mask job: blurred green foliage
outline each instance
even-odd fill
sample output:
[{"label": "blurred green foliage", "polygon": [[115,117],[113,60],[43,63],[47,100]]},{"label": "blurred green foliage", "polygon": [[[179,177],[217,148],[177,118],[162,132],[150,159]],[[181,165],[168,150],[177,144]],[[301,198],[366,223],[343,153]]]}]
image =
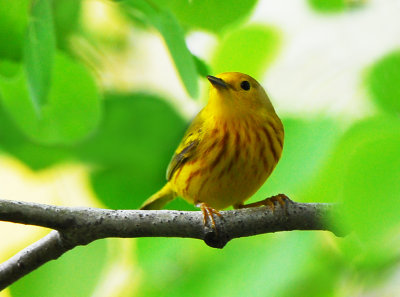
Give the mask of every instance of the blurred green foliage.
[{"label": "blurred green foliage", "polygon": [[96,241],[84,247],[78,247],[64,255],[55,261],[50,262],[24,277],[23,281],[20,281],[11,286],[11,294],[16,297],[31,296],[52,297],[56,296],[63,297],[71,296],[78,297],[86,297],[91,295],[95,289],[101,276],[107,260],[107,241]]},{"label": "blurred green foliage", "polygon": [[31,15],[27,30],[27,35],[24,50],[24,68],[26,72],[27,85],[30,90],[31,98],[33,105],[36,110],[43,106],[46,102],[48,92],[51,78],[55,52],[55,42],[54,29],[51,4],[48,0],[38,0],[36,4],[32,7]]},{"label": "blurred green foliage", "polygon": [[257,2],[256,0],[230,1],[210,1],[194,0],[190,1],[182,0],[158,0],[157,2],[171,10],[176,16],[182,24],[189,28],[197,29],[201,29],[217,33],[221,33],[231,27],[240,23],[248,16],[255,6]]},{"label": "blurred green foliage", "polygon": [[[124,296],[350,296],[353,288],[364,292],[390,277],[398,262],[398,228],[400,224],[400,127],[399,50],[385,54],[366,69],[363,86],[379,110],[376,114],[347,125],[339,118],[328,118],[322,115],[306,118],[302,115],[283,118],[285,129],[285,146],[282,159],[270,179],[250,200],[255,201],[282,192],[302,202],[342,202],[346,212],[342,221],[332,222],[354,230],[351,235],[342,240],[323,232],[291,232],[236,239],[222,250],[212,250],[197,240],[153,238],[139,239],[130,256],[135,259],[141,274],[134,281],[135,291],[126,291]],[[89,168],[89,182],[100,203],[110,208],[136,208],[165,182],[165,168],[188,123],[164,95],[146,89],[141,92],[120,92],[102,84],[93,65],[80,55],[78,43],[71,47],[71,40],[81,39],[91,45],[93,40],[82,24],[82,8],[86,2],[78,0],[58,0],[12,1],[0,0],[0,5],[8,7],[0,10],[0,151],[20,160],[34,170],[42,170],[58,164],[73,162],[84,164]],[[283,30],[270,26],[244,23],[256,5],[257,0],[241,1],[126,0],[112,3],[121,14],[128,17],[129,26],[158,33],[163,39],[185,89],[192,100],[198,97],[200,77],[226,71],[242,71],[260,79],[285,45]],[[107,271],[106,261],[112,247],[104,240],[74,250],[18,281],[11,289],[11,296],[89,296],[100,286],[101,278]],[[191,31],[199,29],[215,35],[218,43],[209,61],[194,56],[187,47],[185,38]],[[346,12],[347,2],[343,0],[305,0],[317,12]],[[166,207],[173,209],[196,209],[178,198]]]},{"label": "blurred green foliage", "polygon": [[17,1],[0,0],[0,7],[7,7],[7,9],[0,9],[0,57],[3,59],[10,59],[18,61],[22,58],[22,50],[28,23],[28,9],[30,4],[30,0],[15,0]]},{"label": "blurred green foliage", "polygon": [[330,14],[339,13],[353,9],[361,8],[367,4],[369,2],[366,0],[307,0],[309,5],[314,11],[325,14]]},{"label": "blurred green foliage", "polygon": [[[400,208],[392,206],[398,204],[400,189],[400,172],[394,168],[400,168],[400,134],[400,118],[383,117],[385,118],[370,119],[355,126],[351,130],[351,139],[345,137],[341,148],[346,150],[346,171],[342,173],[343,179],[342,197],[346,207],[352,229],[364,240],[375,243],[381,241],[387,233],[397,227],[400,215]],[[366,197],[373,197],[368,199],[368,203],[365,203]],[[345,164],[339,164],[336,157],[336,166]]]},{"label": "blurred green foliage", "polygon": [[128,94],[124,95],[112,94],[106,94],[104,108],[104,117],[98,131],[76,149],[80,159],[87,163],[92,164],[96,167],[91,177],[94,188],[100,199],[107,206],[113,208],[138,208],[145,199],[163,185],[165,181],[165,172],[159,168],[166,168],[175,148],[185,129],[186,123],[171,106],[159,97],[146,94]]},{"label": "blurred green foliage", "polygon": [[400,77],[400,51],[398,50],[388,54],[372,65],[367,74],[366,85],[370,91],[372,98],[381,108],[390,113],[400,114],[400,86],[397,79]]},{"label": "blurred green foliage", "polygon": [[58,0],[52,2],[54,28],[56,32],[57,45],[59,49],[68,50],[69,46],[69,38],[75,33],[80,31],[79,21],[81,8],[82,3],[81,0]]},{"label": "blurred green foliage", "polygon": [[346,2],[350,2],[346,0],[308,0],[308,2],[313,9],[319,12],[326,13],[340,12],[345,10],[346,6]]},{"label": "blurred green foliage", "polygon": [[25,72],[21,69],[15,78],[0,78],[0,90],[2,97],[3,106],[10,114],[20,129],[30,138],[36,142],[50,144],[69,144],[77,142],[88,135],[97,126],[100,116],[100,102],[99,93],[93,77],[89,73],[85,67],[65,55],[60,53],[54,56],[54,66],[51,76],[51,84],[49,88],[46,104],[40,107],[34,93],[37,88],[30,88]]},{"label": "blurred green foliage", "polygon": [[63,162],[66,162],[73,159],[72,154],[66,147],[63,147],[51,145],[41,145],[27,138],[15,124],[9,115],[2,106],[0,101],[0,149],[5,153],[11,154],[23,162],[32,169],[37,170],[48,168],[49,166]]},{"label": "blurred green foliage", "polygon": [[135,20],[138,16],[139,12],[139,19],[145,23],[149,23],[157,29],[163,37],[171,55],[174,61],[183,83],[190,96],[194,98],[198,96],[198,85],[195,61],[187,47],[184,38],[184,32],[179,23],[171,12],[156,4],[145,0],[132,0],[124,2],[128,9],[133,9],[133,11],[127,15],[132,16],[132,12]]},{"label": "blurred green foliage", "polygon": [[[221,42],[212,60],[213,71],[217,73],[234,71],[246,73],[252,76],[257,77],[261,76],[265,70],[276,56],[280,43],[280,36],[276,29],[270,27],[266,27],[262,25],[252,25],[234,31],[226,36]],[[256,60],[250,62],[249,57],[254,57],[250,60]]]}]

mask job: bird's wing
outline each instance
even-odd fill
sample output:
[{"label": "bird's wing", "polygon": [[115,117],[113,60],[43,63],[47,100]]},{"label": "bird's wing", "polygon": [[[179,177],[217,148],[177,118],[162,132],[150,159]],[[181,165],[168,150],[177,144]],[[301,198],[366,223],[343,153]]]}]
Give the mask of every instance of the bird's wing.
[{"label": "bird's wing", "polygon": [[201,112],[193,121],[187,130],[181,142],[171,160],[168,167],[166,176],[168,181],[172,178],[173,174],[186,162],[192,158],[195,154],[197,148],[202,138],[203,133],[203,129],[202,129],[204,121],[202,119]]}]

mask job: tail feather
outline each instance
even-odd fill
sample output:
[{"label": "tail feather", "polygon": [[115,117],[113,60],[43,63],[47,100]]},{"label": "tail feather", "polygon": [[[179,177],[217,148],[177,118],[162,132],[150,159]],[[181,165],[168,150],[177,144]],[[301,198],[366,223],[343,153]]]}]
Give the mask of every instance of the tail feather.
[{"label": "tail feather", "polygon": [[142,210],[151,210],[162,209],[167,203],[171,201],[176,197],[176,193],[171,189],[170,183],[166,183],[166,185],[157,192],[150,197],[144,202],[140,208]]}]

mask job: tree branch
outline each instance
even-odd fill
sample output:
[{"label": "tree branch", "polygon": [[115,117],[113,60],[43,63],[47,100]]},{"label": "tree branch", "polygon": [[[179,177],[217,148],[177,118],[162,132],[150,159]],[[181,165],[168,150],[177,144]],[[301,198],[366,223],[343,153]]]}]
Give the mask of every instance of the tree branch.
[{"label": "tree branch", "polygon": [[30,272],[36,269],[47,262],[56,259],[67,251],[73,247],[68,248],[63,245],[59,231],[54,230],[38,241],[21,251],[5,262],[0,265],[0,291],[19,279]]},{"label": "tree branch", "polygon": [[331,218],[337,219],[341,214],[340,205],[323,203],[297,203],[289,201],[284,209],[278,204],[273,212],[269,207],[260,207],[226,211],[221,211],[222,218],[216,217],[216,230],[203,224],[203,214],[198,211],[182,211],[160,210],[149,211],[139,210],[112,210],[93,208],[55,206],[33,203],[5,200],[0,200],[0,221],[4,221],[41,226],[57,230],[52,232],[42,239],[35,243],[0,265],[0,290],[11,284],[26,274],[32,271],[50,260],[56,259],[64,253],[78,245],[85,245],[95,240],[108,237],[132,238],[137,237],[177,237],[203,239],[207,245],[217,248],[221,248],[232,239],[236,238],[280,231],[299,230],[325,230],[333,232],[338,236],[345,235],[330,224]]}]

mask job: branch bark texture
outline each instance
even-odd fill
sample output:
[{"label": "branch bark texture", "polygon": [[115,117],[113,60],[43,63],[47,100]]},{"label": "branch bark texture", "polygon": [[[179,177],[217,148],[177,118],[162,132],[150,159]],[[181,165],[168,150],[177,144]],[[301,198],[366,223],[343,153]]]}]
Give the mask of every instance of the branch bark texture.
[{"label": "branch bark texture", "polygon": [[55,230],[37,242],[28,247],[0,265],[0,291],[23,276],[49,261],[57,258],[69,250],[79,245],[85,245],[95,240],[110,237],[130,238],[141,237],[173,237],[194,238],[204,240],[207,245],[217,248],[221,248],[232,239],[236,238],[280,231],[299,230],[324,230],[333,232],[338,236],[344,235],[330,223],[332,217],[336,219],[341,215],[340,205],[324,203],[297,203],[289,201],[284,209],[278,204],[273,212],[269,207],[248,208],[237,210],[221,211],[222,218],[216,216],[216,229],[204,225],[201,211],[141,210],[113,210],[93,208],[52,206],[48,205],[7,200],[0,200],[0,221],[5,221],[47,227]]}]

